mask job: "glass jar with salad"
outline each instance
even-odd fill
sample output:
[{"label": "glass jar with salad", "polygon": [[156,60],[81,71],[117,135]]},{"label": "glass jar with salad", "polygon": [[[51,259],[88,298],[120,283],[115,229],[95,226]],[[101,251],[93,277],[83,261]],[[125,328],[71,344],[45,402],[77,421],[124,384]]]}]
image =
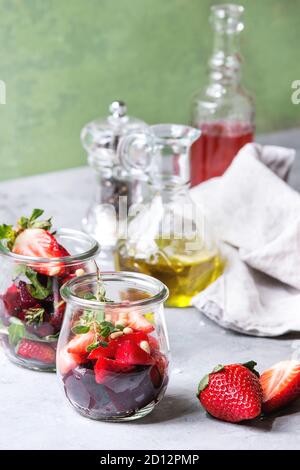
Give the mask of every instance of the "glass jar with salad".
[{"label": "glass jar with salad", "polygon": [[61,294],[67,305],[66,312],[58,344],[57,361],[57,374],[67,399],[80,414],[93,419],[108,421],[126,421],[140,418],[150,413],[163,397],[168,383],[168,364],[169,346],[164,315],[163,302],[167,299],[168,290],[161,282],[149,276],[137,273],[120,272],[98,274],[90,274],[71,280],[62,287]]},{"label": "glass jar with salad", "polygon": [[60,287],[69,280],[88,272],[95,271],[95,264],[94,260],[99,250],[99,244],[86,234],[75,230],[67,229],[52,230],[52,219],[40,220],[44,210],[34,209],[30,217],[21,217],[15,227],[4,224],[0,226],[0,260],[1,264],[0,279],[0,336],[5,353],[14,363],[32,369],[46,371],[55,371],[56,347],[65,311],[66,305],[60,294]]}]

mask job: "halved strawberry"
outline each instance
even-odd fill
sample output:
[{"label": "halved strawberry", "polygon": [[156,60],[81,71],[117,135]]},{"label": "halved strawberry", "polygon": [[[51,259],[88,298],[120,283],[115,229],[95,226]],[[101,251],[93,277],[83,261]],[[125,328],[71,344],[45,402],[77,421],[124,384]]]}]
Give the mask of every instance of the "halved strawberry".
[{"label": "halved strawberry", "polygon": [[80,355],[81,354],[69,353],[67,350],[67,346],[66,346],[60,350],[57,356],[57,367],[60,373],[63,375],[67,374],[70,371],[76,367],[76,366],[85,362],[85,357]]},{"label": "halved strawberry", "polygon": [[[21,232],[17,237],[12,248],[12,252],[24,256],[47,258],[47,259],[70,256],[67,250],[59,244],[52,234],[46,230],[38,228],[29,228]],[[61,275],[64,270],[64,265],[61,261],[60,263],[52,263],[45,266],[38,263],[34,263],[33,268],[40,273],[50,276]]]},{"label": "halved strawberry", "polygon": [[43,342],[39,342],[26,339],[23,338],[19,343],[16,349],[16,353],[20,356],[27,359],[32,359],[43,363],[50,364],[55,363],[55,352],[53,348],[49,345]]},{"label": "halved strawberry", "polygon": [[88,354],[87,349],[88,346],[94,342],[94,332],[90,330],[86,333],[82,334],[78,334],[73,337],[69,342],[67,346],[67,350],[69,353],[73,353],[82,355],[86,355]]},{"label": "halved strawberry", "polygon": [[118,362],[129,365],[149,365],[154,363],[154,361],[150,355],[138,345],[135,341],[129,340],[125,340],[120,343],[117,350],[115,358]]},{"label": "halved strawberry", "polygon": [[100,384],[104,383],[112,374],[110,373],[125,373],[130,371],[134,369],[134,367],[126,364],[120,363],[117,361],[104,357],[100,357],[97,361],[94,368],[96,382]]},{"label": "halved strawberry", "polygon": [[128,326],[135,330],[143,331],[145,333],[150,333],[154,330],[154,326],[139,312],[134,310],[130,312],[129,311],[127,319],[128,323]]},{"label": "halved strawberry", "polygon": [[300,363],[295,360],[286,360],[278,363],[263,373],[260,377],[260,381],[263,391],[263,411],[268,413],[283,407],[292,401],[300,397]]}]

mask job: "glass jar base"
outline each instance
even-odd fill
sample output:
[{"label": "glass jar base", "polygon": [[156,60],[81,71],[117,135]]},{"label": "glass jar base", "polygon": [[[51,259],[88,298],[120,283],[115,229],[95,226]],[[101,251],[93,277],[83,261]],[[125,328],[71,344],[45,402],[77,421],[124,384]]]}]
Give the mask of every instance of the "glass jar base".
[{"label": "glass jar base", "polygon": [[152,412],[154,408],[158,405],[158,401],[153,401],[144,407],[138,410],[133,411],[127,414],[117,415],[109,417],[103,417],[91,412],[87,412],[87,410],[72,404],[73,408],[80,414],[86,418],[92,419],[97,421],[110,422],[125,422],[132,421],[143,418]]},{"label": "glass jar base", "polygon": [[44,364],[40,364],[20,358],[11,353],[8,349],[4,349],[5,354],[8,359],[13,363],[16,365],[21,367],[27,369],[40,372],[56,372],[56,366],[54,365]]}]

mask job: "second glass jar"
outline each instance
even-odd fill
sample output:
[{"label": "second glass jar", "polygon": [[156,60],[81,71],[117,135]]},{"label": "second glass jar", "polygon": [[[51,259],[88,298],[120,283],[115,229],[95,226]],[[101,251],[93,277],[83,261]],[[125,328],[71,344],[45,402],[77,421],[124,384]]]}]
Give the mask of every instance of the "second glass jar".
[{"label": "second glass jar", "polygon": [[43,371],[55,371],[56,365],[56,352],[57,342],[64,316],[66,305],[60,294],[60,287],[69,280],[88,272],[94,272],[96,268],[94,260],[99,251],[99,244],[86,234],[75,230],[67,229],[61,229],[56,232],[56,240],[72,255],[59,258],[48,259],[18,255],[7,250],[0,244],[0,259],[1,263],[0,284],[0,321],[1,327],[0,334],[2,345],[7,356],[15,363],[26,368]]}]

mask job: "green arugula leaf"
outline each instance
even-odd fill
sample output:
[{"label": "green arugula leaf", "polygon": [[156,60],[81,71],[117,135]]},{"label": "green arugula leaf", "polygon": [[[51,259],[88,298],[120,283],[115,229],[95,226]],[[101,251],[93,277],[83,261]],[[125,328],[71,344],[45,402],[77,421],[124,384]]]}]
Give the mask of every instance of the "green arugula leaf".
[{"label": "green arugula leaf", "polygon": [[21,320],[18,319],[14,317],[11,317],[10,321],[11,323],[8,328],[9,340],[10,345],[13,346],[17,345],[18,342],[24,337],[26,332],[25,327]]},{"label": "green arugula leaf", "polygon": [[27,288],[31,296],[37,299],[42,300],[46,298],[51,294],[52,286],[52,282],[50,277],[48,277],[47,283],[46,287],[41,284],[38,279],[38,274],[32,269],[28,267],[26,267],[25,274],[27,278],[31,281],[32,285],[27,285]]}]

